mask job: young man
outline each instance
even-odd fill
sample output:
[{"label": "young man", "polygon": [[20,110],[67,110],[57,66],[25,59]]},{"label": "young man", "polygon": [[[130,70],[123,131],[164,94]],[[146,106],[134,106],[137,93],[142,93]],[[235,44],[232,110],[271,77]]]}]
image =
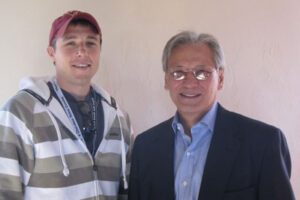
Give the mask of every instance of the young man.
[{"label": "young man", "polygon": [[77,11],[71,11],[56,19],[52,24],[47,51],[55,66],[56,72],[56,77],[32,78],[25,78],[21,83],[21,90],[4,105],[0,112],[0,199],[28,199],[32,200],[49,199],[61,200],[88,199],[126,199],[127,182],[126,178],[129,164],[129,151],[131,128],[128,116],[120,110],[114,99],[101,88],[91,84],[91,80],[97,71],[99,66],[102,37],[101,30],[95,18],[88,13]]},{"label": "young man", "polygon": [[174,117],[152,128],[138,136],[135,141],[132,157],[129,193],[129,200],[144,200],[148,199],[163,200],[255,200],[293,200],[294,196],[290,182],[291,164],[287,144],[283,133],[277,128],[226,110],[216,102],[217,91],[223,88],[225,62],[222,49],[217,41],[213,36],[206,34],[198,34],[191,32],[182,32],[171,38],[166,45],[163,54],[163,67],[165,74],[165,87],[169,92],[172,99],[177,108],[177,112]]}]

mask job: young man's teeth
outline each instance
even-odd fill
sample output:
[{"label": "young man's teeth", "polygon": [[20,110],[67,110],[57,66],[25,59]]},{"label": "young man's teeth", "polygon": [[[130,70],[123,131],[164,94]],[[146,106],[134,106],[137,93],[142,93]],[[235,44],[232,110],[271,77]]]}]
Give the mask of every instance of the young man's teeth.
[{"label": "young man's teeth", "polygon": [[74,66],[81,67],[88,67],[88,65],[82,64],[78,64],[80,65],[76,65]]},{"label": "young man's teeth", "polygon": [[183,94],[184,96],[191,97],[195,97],[196,95],[187,94]]}]

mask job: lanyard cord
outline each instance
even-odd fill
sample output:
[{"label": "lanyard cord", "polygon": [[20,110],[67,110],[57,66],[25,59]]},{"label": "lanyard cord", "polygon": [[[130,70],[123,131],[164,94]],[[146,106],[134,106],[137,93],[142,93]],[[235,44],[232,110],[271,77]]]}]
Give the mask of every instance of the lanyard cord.
[{"label": "lanyard cord", "polygon": [[[67,101],[57,83],[57,81],[55,77],[52,82],[53,88],[62,104],[65,111],[72,124],[75,129],[76,133],[81,140],[85,143],[85,141],[82,134],[78,124],[70,107]],[[120,125],[121,143],[121,158],[122,162],[121,163],[122,169],[122,173],[124,185],[124,189],[128,189],[128,184],[126,178],[126,150],[122,127],[122,124],[120,120],[120,117],[117,115],[118,120]],[[94,128],[96,124],[96,110],[95,101],[96,95],[95,92],[92,98],[92,117]],[[109,103],[106,99],[102,97],[103,100],[109,105],[117,110],[117,108],[115,100],[112,97],[111,100],[112,103]],[[65,176],[69,176],[69,170],[66,166],[64,157],[61,158],[63,158],[64,170],[63,172]]]},{"label": "lanyard cord", "polygon": [[[60,87],[58,86],[56,78],[54,78],[52,82],[53,87],[56,94],[62,104],[63,107],[70,121],[73,126],[78,137],[85,143],[85,141],[83,137],[83,135],[75,117]],[[96,122],[96,105],[94,97],[92,97],[92,117],[93,125],[95,128]]]}]

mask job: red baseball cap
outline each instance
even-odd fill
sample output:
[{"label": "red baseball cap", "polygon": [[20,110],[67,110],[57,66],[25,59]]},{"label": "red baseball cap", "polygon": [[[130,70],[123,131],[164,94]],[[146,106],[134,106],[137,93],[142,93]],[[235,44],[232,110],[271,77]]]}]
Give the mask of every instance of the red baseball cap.
[{"label": "red baseball cap", "polygon": [[52,23],[52,25],[49,37],[49,46],[51,46],[51,44],[54,38],[60,37],[63,36],[65,31],[72,20],[77,19],[84,19],[88,21],[93,25],[95,26],[100,36],[102,35],[100,27],[97,22],[96,20],[91,14],[84,12],[73,10],[75,11],[70,11],[59,17]]}]

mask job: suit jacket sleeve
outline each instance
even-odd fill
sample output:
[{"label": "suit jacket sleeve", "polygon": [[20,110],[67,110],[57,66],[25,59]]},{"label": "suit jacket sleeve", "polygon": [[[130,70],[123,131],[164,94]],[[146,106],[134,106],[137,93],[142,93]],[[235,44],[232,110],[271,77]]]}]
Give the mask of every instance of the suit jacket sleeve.
[{"label": "suit jacket sleeve", "polygon": [[282,132],[279,129],[277,134],[272,134],[273,136],[268,146],[266,147],[264,155],[261,169],[261,173],[258,191],[259,197],[258,199],[279,200],[291,200],[295,199],[292,188],[290,183],[291,169],[291,162],[288,148],[286,140]]},{"label": "suit jacket sleeve", "polygon": [[129,194],[128,199],[131,200],[139,200],[140,198],[139,193],[140,195],[140,191],[139,184],[140,186],[138,175],[139,174],[138,169],[138,155],[137,155],[139,151],[138,148],[138,137],[135,141],[132,152],[131,161],[131,166],[129,184]]}]

